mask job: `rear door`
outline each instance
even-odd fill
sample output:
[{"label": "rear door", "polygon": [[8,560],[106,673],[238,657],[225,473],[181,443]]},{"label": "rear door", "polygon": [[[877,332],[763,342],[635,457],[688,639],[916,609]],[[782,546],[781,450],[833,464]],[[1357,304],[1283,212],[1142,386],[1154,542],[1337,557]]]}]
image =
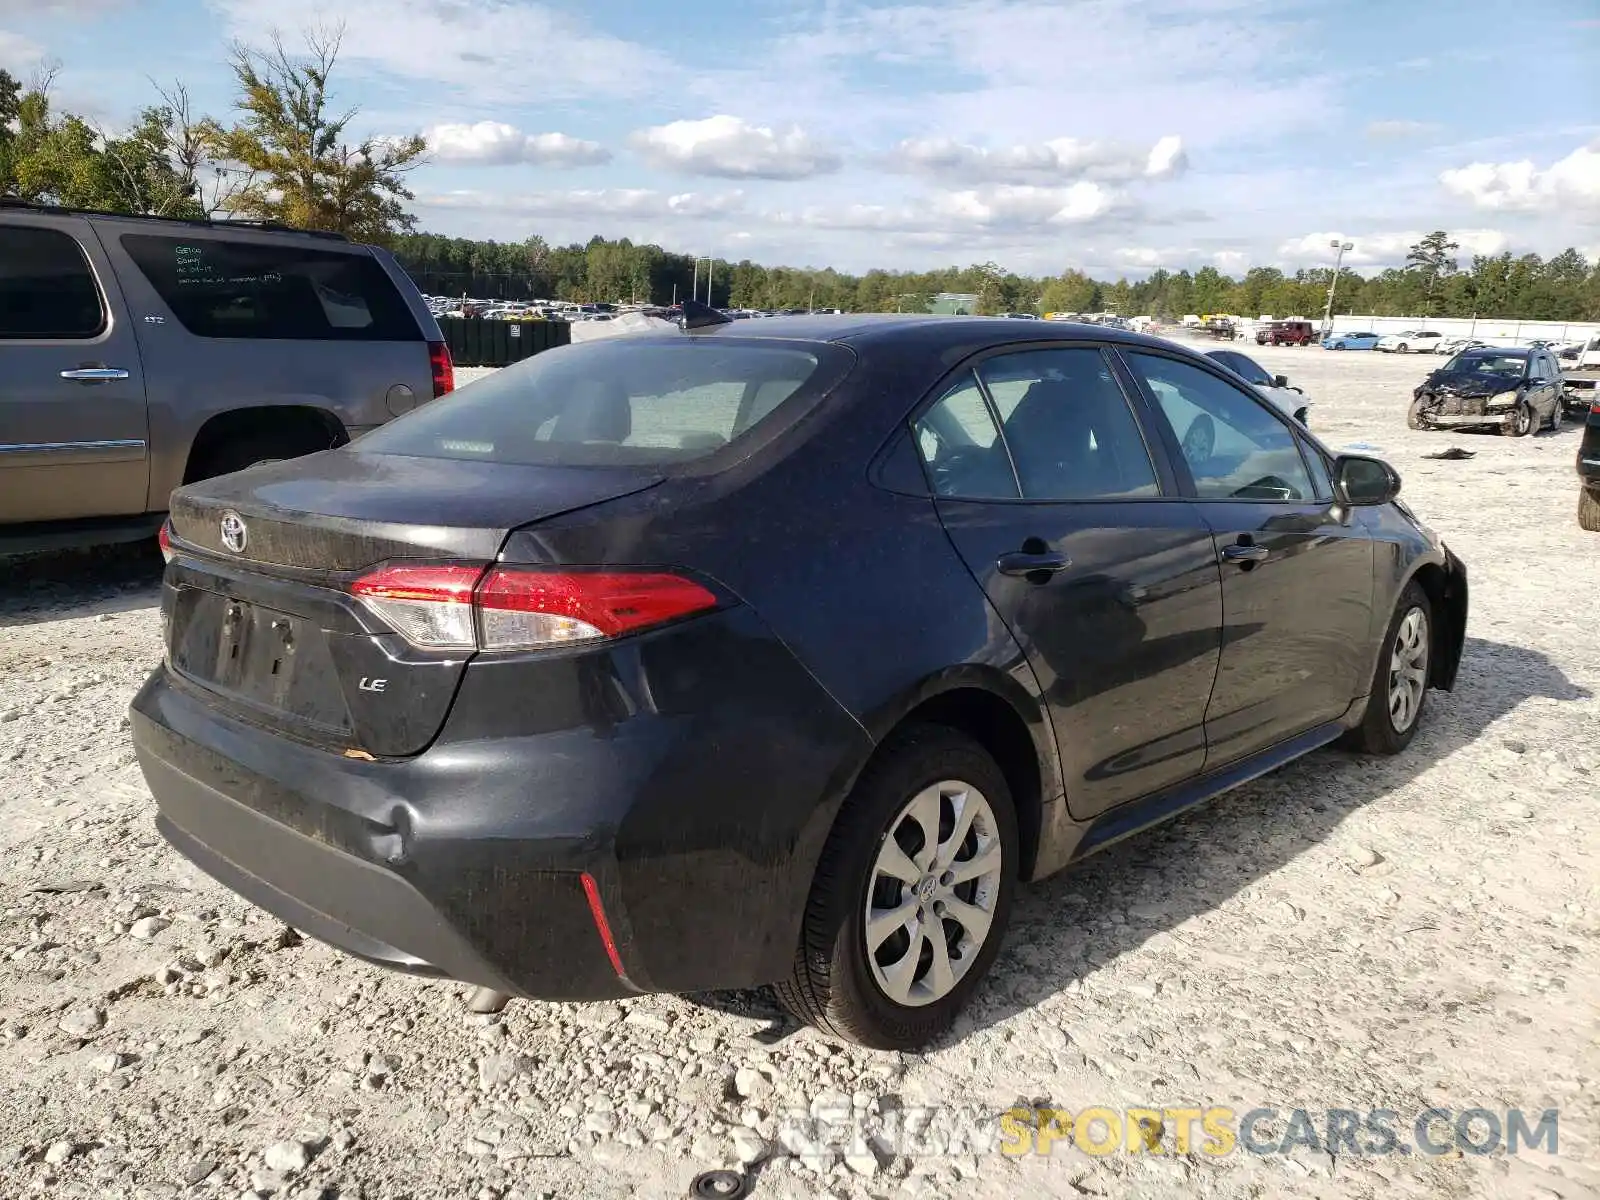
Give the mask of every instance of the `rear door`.
[{"label": "rear door", "polygon": [[0,523],[132,515],[145,512],[149,457],[144,378],[137,339],[118,296],[115,280],[87,221],[78,218],[36,217],[17,211],[0,223]]},{"label": "rear door", "polygon": [[1369,682],[1374,547],[1351,510],[1334,505],[1325,462],[1268,403],[1220,374],[1189,360],[1143,349],[1124,353],[1163,419],[1163,435],[1176,453],[1174,466],[1213,535],[1222,572],[1223,644],[1216,682],[1206,714],[1207,769],[1230,762],[1340,716]]},{"label": "rear door", "polygon": [[996,353],[961,371],[916,423],[917,440],[936,494],[936,508],[956,548],[1023,648],[1043,690],[1057,737],[1070,811],[1081,820],[1197,773],[1205,760],[1203,717],[1218,663],[1222,592],[1211,534],[1193,505],[1177,497],[1163,452],[1147,445],[1134,409],[1102,349],[1091,345]]}]

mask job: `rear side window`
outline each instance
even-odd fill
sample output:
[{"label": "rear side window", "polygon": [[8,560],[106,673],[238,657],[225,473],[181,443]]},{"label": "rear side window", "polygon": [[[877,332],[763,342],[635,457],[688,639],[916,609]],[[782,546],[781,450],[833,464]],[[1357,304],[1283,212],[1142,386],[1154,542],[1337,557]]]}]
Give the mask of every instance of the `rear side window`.
[{"label": "rear side window", "polygon": [[365,252],[319,250],[288,245],[126,233],[120,240],[122,247],[185,328],[201,337],[283,340],[418,341],[423,336],[398,290],[378,262]]},{"label": "rear side window", "polygon": [[0,339],[86,339],[98,336],[106,324],[100,293],[86,257],[74,238],[58,230],[21,226],[0,226]]},{"label": "rear side window", "polygon": [[489,462],[583,466],[672,464],[705,457],[744,438],[765,423],[805,411],[846,373],[854,356],[837,346],[685,335],[668,340],[630,335],[554,349],[500,371],[371,432],[359,442],[361,451]]}]

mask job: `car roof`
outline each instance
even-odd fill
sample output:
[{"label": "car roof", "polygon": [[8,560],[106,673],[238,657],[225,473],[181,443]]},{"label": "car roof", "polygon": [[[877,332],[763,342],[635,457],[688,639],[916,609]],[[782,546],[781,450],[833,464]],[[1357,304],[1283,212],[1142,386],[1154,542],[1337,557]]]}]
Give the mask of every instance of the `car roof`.
[{"label": "car roof", "polygon": [[863,349],[903,345],[909,348],[948,345],[1092,341],[1122,343],[1142,347],[1173,349],[1178,343],[1116,327],[1076,321],[1020,321],[999,317],[966,317],[912,314],[833,314],[766,318],[760,322],[736,321],[693,329],[689,337],[749,337],[767,340],[791,340],[813,342],[836,342]]}]

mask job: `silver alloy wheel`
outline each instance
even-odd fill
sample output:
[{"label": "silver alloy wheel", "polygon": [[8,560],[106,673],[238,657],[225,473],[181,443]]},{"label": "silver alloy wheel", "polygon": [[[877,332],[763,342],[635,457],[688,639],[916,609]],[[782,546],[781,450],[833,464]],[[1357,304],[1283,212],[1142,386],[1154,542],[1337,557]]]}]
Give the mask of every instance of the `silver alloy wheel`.
[{"label": "silver alloy wheel", "polygon": [[1525,402],[1520,402],[1513,415],[1515,436],[1525,436],[1532,431],[1534,423],[1534,417],[1530,406]]},{"label": "silver alloy wheel", "polygon": [[1397,733],[1405,733],[1417,719],[1427,682],[1429,647],[1428,617],[1422,607],[1412,607],[1403,617],[1396,633],[1389,679],[1389,713],[1392,726]]},{"label": "silver alloy wheel", "polygon": [[977,788],[960,780],[945,780],[918,791],[893,819],[872,864],[864,916],[865,949],[875,982],[890,1000],[909,1007],[925,1006],[946,997],[973,966],[989,934],[1001,886],[1003,857],[998,824],[989,802]]}]

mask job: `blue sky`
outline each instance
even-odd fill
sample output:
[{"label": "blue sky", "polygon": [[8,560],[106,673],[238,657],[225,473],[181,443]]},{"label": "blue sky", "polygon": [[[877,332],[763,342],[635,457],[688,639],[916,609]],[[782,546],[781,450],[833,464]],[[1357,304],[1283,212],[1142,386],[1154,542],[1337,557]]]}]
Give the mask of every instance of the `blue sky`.
[{"label": "blue sky", "polygon": [[183,79],[201,108],[225,117],[231,97],[226,48],[319,24],[345,29],[336,87],[366,133],[428,133],[433,157],[411,177],[424,229],[514,241],[536,232],[555,242],[621,235],[699,253],[796,265],[917,268],[992,259],[1018,271],[1141,275],[1156,266],[1322,265],[1335,234],[1354,241],[1358,270],[1394,264],[1422,231],[1445,227],[1471,252],[1580,250],[1600,260],[1600,11],[1591,0],[1434,0],[1345,0],[726,0],[722,4],[471,0],[0,0],[0,65],[25,76],[39,61],[58,61],[57,99],[113,129],[154,97],[152,83]]}]

